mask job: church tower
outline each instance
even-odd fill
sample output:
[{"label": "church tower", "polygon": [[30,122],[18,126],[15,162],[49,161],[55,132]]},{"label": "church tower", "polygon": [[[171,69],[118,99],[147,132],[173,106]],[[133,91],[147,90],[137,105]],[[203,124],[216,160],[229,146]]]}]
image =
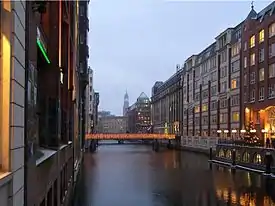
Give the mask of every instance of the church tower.
[{"label": "church tower", "polygon": [[123,116],[127,116],[126,115],[129,105],[129,97],[126,89],[126,92],[124,96],[123,112]]}]

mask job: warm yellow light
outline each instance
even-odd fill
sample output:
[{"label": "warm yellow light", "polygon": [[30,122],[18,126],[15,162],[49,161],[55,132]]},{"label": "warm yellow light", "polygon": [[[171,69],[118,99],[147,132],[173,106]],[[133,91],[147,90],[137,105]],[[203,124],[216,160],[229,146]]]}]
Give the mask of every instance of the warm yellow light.
[{"label": "warm yellow light", "polygon": [[261,132],[264,133],[269,132],[267,130],[263,129],[262,128]]},{"label": "warm yellow light", "polygon": [[224,130],[224,133],[229,133],[229,130]]},{"label": "warm yellow light", "polygon": [[10,42],[8,38],[5,34],[2,34],[2,69],[1,86],[0,84],[1,92],[1,109],[0,107],[1,113],[1,132],[0,132],[2,143],[1,141],[2,162],[2,169],[7,170],[9,170],[9,153],[10,125],[10,90],[11,86],[10,83],[11,61],[11,47]]},{"label": "warm yellow light", "polygon": [[232,130],[232,133],[237,133],[237,130],[233,129],[235,130]]},{"label": "warm yellow light", "polygon": [[249,108],[246,107],[245,109],[245,113],[249,113],[250,112]]},{"label": "warm yellow light", "polygon": [[221,130],[217,130],[217,133],[221,133],[222,131]]},{"label": "warm yellow light", "polygon": [[243,129],[239,131],[242,133],[245,133],[247,131]]}]

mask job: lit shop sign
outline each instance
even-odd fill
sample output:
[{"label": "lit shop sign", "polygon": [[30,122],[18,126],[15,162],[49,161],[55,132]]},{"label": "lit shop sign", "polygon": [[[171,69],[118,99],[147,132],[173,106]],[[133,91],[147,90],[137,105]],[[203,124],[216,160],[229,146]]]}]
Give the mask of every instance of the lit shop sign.
[{"label": "lit shop sign", "polygon": [[45,46],[45,42],[42,35],[41,34],[41,33],[38,27],[37,28],[37,40],[36,38],[37,44],[44,57],[48,64],[50,64],[50,61],[47,55],[47,51]]}]

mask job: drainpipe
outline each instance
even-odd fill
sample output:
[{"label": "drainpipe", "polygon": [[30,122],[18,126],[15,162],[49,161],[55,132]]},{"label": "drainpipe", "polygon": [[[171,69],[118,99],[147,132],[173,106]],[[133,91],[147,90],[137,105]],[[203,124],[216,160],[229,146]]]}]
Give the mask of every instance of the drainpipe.
[{"label": "drainpipe", "polygon": [[32,2],[28,1],[26,1],[25,20],[25,86],[25,92],[24,111],[24,158],[24,205],[28,205],[27,197],[28,197],[27,193],[28,177],[28,140],[27,129],[28,109],[28,79],[29,73],[28,75],[29,61],[29,16],[30,14],[29,13],[33,11],[30,9],[31,5]]}]

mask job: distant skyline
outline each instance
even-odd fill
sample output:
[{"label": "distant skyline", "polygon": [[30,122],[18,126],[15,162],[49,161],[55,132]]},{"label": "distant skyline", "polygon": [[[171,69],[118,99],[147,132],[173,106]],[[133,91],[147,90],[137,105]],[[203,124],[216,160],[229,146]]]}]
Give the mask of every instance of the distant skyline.
[{"label": "distant skyline", "polygon": [[[111,111],[112,114],[118,115],[122,115],[123,107],[123,99],[126,89],[129,95],[130,105],[135,102],[139,95],[143,92],[150,97],[152,87],[156,81],[165,81],[176,72],[176,64],[183,64],[186,59],[193,54],[199,53],[205,48],[214,42],[215,37],[229,27],[234,27],[246,18],[251,9],[251,1],[213,1],[209,2],[205,1],[172,1],[150,0],[95,0],[90,2],[89,7],[90,28],[89,37],[89,43],[90,53],[89,64],[94,71],[94,89],[100,93],[100,101],[99,110]],[[258,1],[254,3],[254,9],[258,12],[273,1]]]}]

